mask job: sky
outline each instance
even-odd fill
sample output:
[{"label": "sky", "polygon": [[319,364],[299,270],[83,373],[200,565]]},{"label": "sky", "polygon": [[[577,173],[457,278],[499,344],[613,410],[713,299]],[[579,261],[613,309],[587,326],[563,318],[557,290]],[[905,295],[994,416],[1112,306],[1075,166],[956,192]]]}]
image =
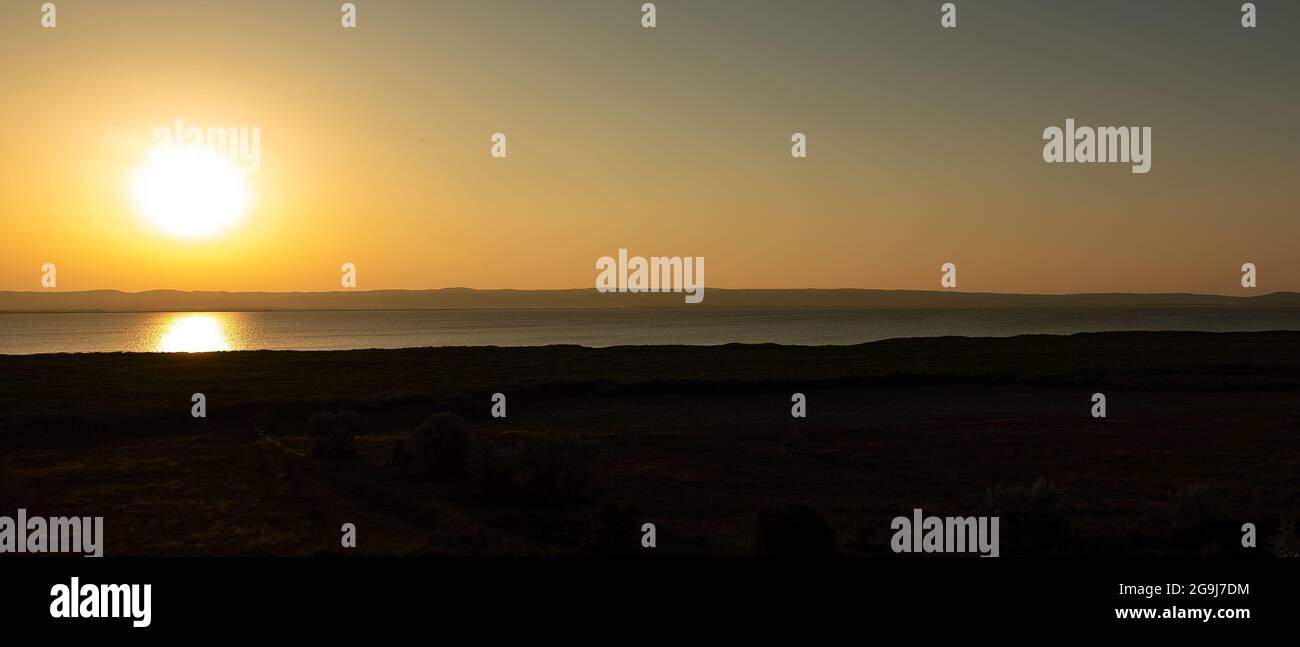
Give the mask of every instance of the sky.
[{"label": "sky", "polygon": [[[1300,289],[1297,149],[1300,144],[1300,2],[1260,1],[1257,29],[1242,29],[1237,1],[956,0],[958,28],[940,27],[940,1],[660,0],[654,29],[642,28],[641,0],[357,0],[357,28],[342,28],[339,1],[224,2],[57,0],[57,27],[43,29],[39,0],[0,0],[0,140],[0,290],[41,290],[42,264],[57,265],[57,289],[338,290],[342,263],[356,264],[358,289],[467,287],[537,289],[594,287],[597,258],[618,254],[704,257],[708,287],[939,289],[941,264],[956,263],[961,291],[1058,293],[1181,291],[1241,295],[1241,264],[1257,265],[1259,293]],[[213,236],[178,239],[143,214],[131,182],[154,148],[153,131],[179,119],[198,127],[259,127],[260,168],[244,176],[251,203],[236,224]],[[1046,164],[1042,131],[1069,118],[1081,125],[1152,127],[1152,167],[1146,175],[1117,164]],[[807,158],[790,156],[794,132],[807,134]],[[490,137],[507,135],[507,158],[492,158]]]}]

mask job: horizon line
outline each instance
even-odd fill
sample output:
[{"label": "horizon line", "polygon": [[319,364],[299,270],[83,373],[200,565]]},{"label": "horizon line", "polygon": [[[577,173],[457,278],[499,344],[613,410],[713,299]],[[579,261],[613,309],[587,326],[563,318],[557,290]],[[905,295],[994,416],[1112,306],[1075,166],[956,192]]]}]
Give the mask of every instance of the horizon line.
[{"label": "horizon line", "polygon": [[[46,289],[40,290],[0,290],[0,294],[43,295],[65,295],[108,292],[126,295],[136,295],[165,292],[189,294],[255,294],[266,295],[289,294],[325,295],[394,292],[412,293],[453,291],[542,293],[549,292],[595,292],[595,288],[476,288],[460,286],[450,286],[437,288],[396,288],[309,290],[213,290],[209,289],[189,290],[177,288],[153,288],[133,291],[114,288],[93,288],[77,290]],[[866,288],[856,287],[802,287],[798,288],[728,287],[705,287],[710,291],[732,292],[751,291],[776,292],[876,292],[1016,296],[1185,296],[1239,298],[1254,298],[1277,295],[1300,294],[1297,290],[1280,290],[1249,295],[1209,292],[1175,291],[1143,292],[1130,291],[1070,292],[1018,292],[968,291],[956,289]],[[620,292],[615,294],[657,294],[663,292]]]}]

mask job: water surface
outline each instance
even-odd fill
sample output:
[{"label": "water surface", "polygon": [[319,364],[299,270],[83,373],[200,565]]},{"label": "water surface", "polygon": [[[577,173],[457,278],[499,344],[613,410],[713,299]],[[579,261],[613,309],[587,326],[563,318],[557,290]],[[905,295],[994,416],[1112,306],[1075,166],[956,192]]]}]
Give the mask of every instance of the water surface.
[{"label": "water surface", "polygon": [[133,351],[154,352],[190,352],[265,349],[324,350],[480,345],[517,346],[572,344],[595,347],[644,344],[712,345],[729,343],[854,344],[898,337],[943,336],[1008,336],[1033,333],[1052,334],[1124,330],[1260,331],[1265,330],[1300,330],[1300,307],[1227,307],[1163,306],[1159,307],[931,309],[895,308],[821,309],[682,308],[674,309],[580,309],[150,313],[0,313],[0,354]]}]

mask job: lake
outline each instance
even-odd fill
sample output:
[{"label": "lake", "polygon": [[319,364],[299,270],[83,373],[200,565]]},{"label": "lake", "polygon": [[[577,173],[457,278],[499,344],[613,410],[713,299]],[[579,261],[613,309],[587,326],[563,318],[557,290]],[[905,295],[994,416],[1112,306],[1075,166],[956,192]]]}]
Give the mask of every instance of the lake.
[{"label": "lake", "polygon": [[1002,336],[1130,330],[1254,331],[1271,330],[1300,330],[1300,307],[1218,307],[1170,306],[1166,307],[929,309],[897,308],[833,309],[756,309],[738,308],[319,311],[140,313],[0,313],[0,355],[63,352],[192,352],[266,349],[289,350],[327,350],[479,345],[520,346],[571,344],[596,347],[626,345],[765,343],[801,345],[864,343],[888,338],[932,336]]}]

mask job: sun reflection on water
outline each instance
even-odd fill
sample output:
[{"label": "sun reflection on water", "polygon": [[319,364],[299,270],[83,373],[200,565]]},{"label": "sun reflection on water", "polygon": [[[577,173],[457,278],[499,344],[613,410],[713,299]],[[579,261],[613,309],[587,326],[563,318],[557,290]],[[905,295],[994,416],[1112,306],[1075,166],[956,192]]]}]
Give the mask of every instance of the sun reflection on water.
[{"label": "sun reflection on water", "polygon": [[221,322],[216,317],[208,315],[183,315],[170,321],[158,344],[158,352],[185,352],[189,353],[200,352],[225,351],[231,348]]}]

